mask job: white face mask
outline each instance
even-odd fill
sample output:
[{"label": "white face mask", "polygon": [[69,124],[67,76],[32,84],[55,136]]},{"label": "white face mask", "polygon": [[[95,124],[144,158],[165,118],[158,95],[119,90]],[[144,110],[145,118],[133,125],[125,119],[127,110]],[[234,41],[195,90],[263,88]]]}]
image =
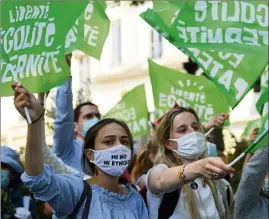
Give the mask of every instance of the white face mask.
[{"label": "white face mask", "polygon": [[177,150],[172,150],[175,152],[181,157],[188,160],[196,160],[204,153],[206,146],[205,140],[203,134],[199,132],[193,132],[191,133],[186,135],[180,138],[176,139],[169,139],[169,140],[177,142],[178,148]]},{"label": "white face mask", "polygon": [[121,176],[128,166],[131,158],[131,150],[125,146],[123,145],[119,145],[108,149],[102,150],[92,150],[94,153],[94,161],[90,160],[90,162],[95,164],[97,166],[103,171],[109,175],[114,176]]}]

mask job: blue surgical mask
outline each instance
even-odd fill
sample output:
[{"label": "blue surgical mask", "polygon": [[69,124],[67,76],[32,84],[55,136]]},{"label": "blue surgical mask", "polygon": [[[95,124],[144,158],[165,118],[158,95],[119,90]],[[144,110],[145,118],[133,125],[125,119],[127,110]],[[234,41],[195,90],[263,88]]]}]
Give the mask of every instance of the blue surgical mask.
[{"label": "blue surgical mask", "polygon": [[269,194],[269,179],[265,179],[264,181],[265,181],[264,185],[264,189],[265,193]]},{"label": "blue surgical mask", "polygon": [[217,149],[215,144],[211,143],[212,142],[207,142],[208,153],[208,157],[217,157],[218,155]]},{"label": "blue surgical mask", "polygon": [[4,189],[8,187],[10,180],[10,171],[5,169],[2,169],[1,172],[1,189]]},{"label": "blue surgical mask", "polygon": [[87,120],[86,120],[82,123],[83,127],[82,133],[81,133],[83,137],[85,137],[87,133],[88,130],[93,126],[100,121],[98,118],[94,117],[93,119]]}]

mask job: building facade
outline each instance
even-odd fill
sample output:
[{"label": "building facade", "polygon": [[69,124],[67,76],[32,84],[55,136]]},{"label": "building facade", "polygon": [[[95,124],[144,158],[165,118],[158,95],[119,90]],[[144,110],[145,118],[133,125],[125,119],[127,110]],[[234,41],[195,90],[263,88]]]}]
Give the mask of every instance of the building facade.
[{"label": "building facade", "polygon": [[[91,99],[94,103],[98,105],[102,115],[107,112],[121,99],[122,95],[138,85],[142,84],[146,84],[147,105],[150,113],[154,113],[154,106],[147,61],[150,58],[162,65],[184,72],[183,63],[189,60],[187,57],[163,38],[148,25],[143,19],[138,15],[152,5],[149,1],[136,7],[125,6],[123,7],[107,7],[107,13],[111,21],[110,32],[105,44],[100,61],[94,59],[87,56],[81,52],[77,51],[73,53],[72,63],[73,89],[74,99],[76,99],[78,91],[81,87],[84,91],[84,96],[85,100]],[[247,121],[260,117],[256,111],[255,105],[258,95],[251,90],[243,101],[231,112],[230,116],[231,126],[229,127],[235,136],[239,138]],[[25,146],[26,134],[26,123],[20,120],[3,132],[1,138],[2,144],[7,144],[17,148]],[[47,129],[47,143],[51,145],[52,137],[52,132]],[[139,144],[143,144],[147,141],[145,137],[137,140]]]}]

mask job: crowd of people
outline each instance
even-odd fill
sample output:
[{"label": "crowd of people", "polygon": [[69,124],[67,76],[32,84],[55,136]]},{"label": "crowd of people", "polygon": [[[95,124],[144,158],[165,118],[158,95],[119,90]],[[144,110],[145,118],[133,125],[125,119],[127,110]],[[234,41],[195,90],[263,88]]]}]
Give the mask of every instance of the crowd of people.
[{"label": "crowd of people", "polygon": [[49,218],[140,219],[174,219],[178,218],[189,219],[201,219],[233,218],[237,219],[254,218],[259,218],[263,219],[268,217],[268,177],[268,145],[247,158],[239,186],[237,191],[233,191],[226,176],[237,171],[219,157],[216,145],[205,136],[205,132],[214,127],[220,127],[229,116],[224,113],[212,117],[208,124],[202,125],[194,109],[181,107],[176,105],[152,126],[150,141],[135,157],[133,138],[128,126],[122,121],[112,118],[103,119],[95,103],[88,102],[78,105],[73,111],[72,98],[72,77],[57,89],[56,98],[56,117],[54,123],[54,134],[52,151],[48,146],[45,139],[44,104],[44,94],[39,94],[37,98],[20,84],[16,82],[12,85],[14,92],[14,105],[19,113],[26,119],[24,107],[28,108],[32,123],[27,125],[27,139],[23,166],[17,153],[9,147],[1,145],[1,218],[5,219],[14,218]]}]

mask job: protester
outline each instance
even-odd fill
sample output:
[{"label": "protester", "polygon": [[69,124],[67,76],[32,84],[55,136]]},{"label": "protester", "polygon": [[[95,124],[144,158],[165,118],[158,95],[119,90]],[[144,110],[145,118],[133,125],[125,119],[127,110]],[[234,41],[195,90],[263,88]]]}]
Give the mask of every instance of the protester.
[{"label": "protester", "polygon": [[236,195],[234,207],[234,219],[261,219],[268,218],[269,206],[269,193],[261,189],[264,184],[266,175],[268,174],[268,146],[258,150],[254,154],[250,159],[244,168],[243,172]]},{"label": "protester", "polygon": [[[40,119],[41,123],[41,136],[42,152],[44,163],[49,164],[53,170],[56,174],[64,174],[79,175],[83,176],[84,175],[84,179],[87,179],[91,177],[89,176],[81,173],[69,166],[63,163],[63,161],[55,155],[46,143],[45,132],[45,124],[44,117],[43,115]],[[57,217],[53,214],[53,210],[49,204],[44,202],[42,210],[41,218],[52,218],[56,219]],[[39,95],[38,93],[38,99],[41,105],[44,106],[44,93],[40,93]]]},{"label": "protester", "polygon": [[149,216],[151,219],[162,218],[182,218],[186,219],[190,218],[194,219],[199,218],[222,218],[225,210],[222,201],[222,199],[212,180],[216,180],[234,171],[234,169],[225,164],[219,157],[214,158],[212,157],[207,158],[205,138],[202,132],[202,128],[198,116],[194,110],[181,107],[178,107],[169,111],[158,128],[157,133],[157,139],[160,146],[161,153],[153,168],[148,173],[146,178],[148,193],[147,198],[149,209]]},{"label": "protester", "polygon": [[23,108],[27,105],[33,123],[28,125],[28,135],[26,149],[26,158],[25,162],[26,166],[22,179],[26,185],[35,195],[37,199],[47,201],[54,210],[57,217],[82,218],[120,218],[148,218],[148,213],[144,202],[139,194],[129,184],[123,185],[119,184],[119,178],[127,167],[131,156],[133,144],[131,133],[126,124],[114,119],[105,119],[100,121],[88,130],[85,140],[82,162],[85,172],[94,176],[90,180],[84,181],[81,176],[65,175],[58,175],[53,172],[49,166],[44,165],[42,157],[41,138],[41,118],[44,111],[39,103],[33,94],[29,93],[20,85],[13,83],[14,95],[14,102],[18,111],[25,117]]},{"label": "protester", "polygon": [[23,185],[20,177],[24,170],[19,161],[19,157],[17,153],[9,147],[5,146],[1,146],[1,219],[9,219],[18,218],[25,219],[36,218],[36,214],[34,202],[31,198],[29,193],[27,189]]},{"label": "protester", "polygon": [[[53,146],[53,151],[64,163],[83,173],[81,164],[80,159],[82,155],[82,150],[84,137],[88,129],[97,122],[98,122],[101,116],[97,106],[90,102],[83,103],[77,106],[73,112],[73,102],[72,91],[72,78],[70,77],[65,83],[57,89],[56,96],[56,106],[54,127]],[[66,58],[68,65],[71,66],[71,55],[67,55]]]},{"label": "protester", "polygon": [[[88,129],[99,121],[101,117],[98,107],[94,103],[90,102],[86,102],[78,105],[73,112],[73,108],[72,85],[72,78],[69,78],[64,85],[59,87],[56,93],[56,107],[54,127],[53,146],[53,151],[65,164],[83,174],[82,166],[80,160],[83,153],[82,151],[84,140],[86,134]],[[123,175],[126,181],[130,182],[130,174],[127,169]],[[72,55],[70,54],[66,56],[66,60],[70,68],[71,66],[71,59]]]}]

